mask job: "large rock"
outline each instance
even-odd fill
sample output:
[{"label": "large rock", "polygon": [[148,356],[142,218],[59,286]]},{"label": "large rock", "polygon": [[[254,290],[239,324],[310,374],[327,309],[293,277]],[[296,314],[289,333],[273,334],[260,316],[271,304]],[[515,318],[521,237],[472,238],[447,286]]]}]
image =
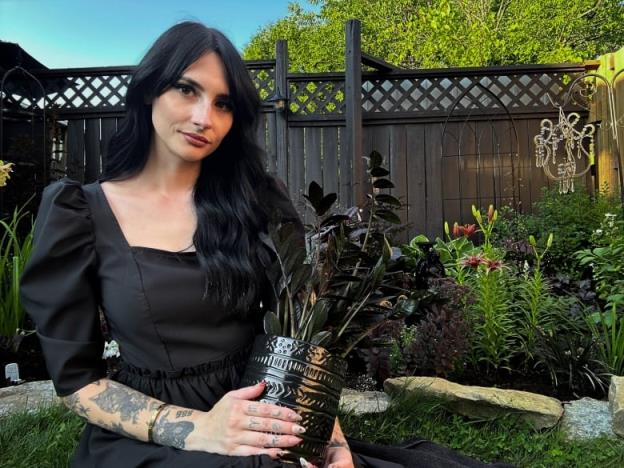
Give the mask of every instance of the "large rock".
[{"label": "large rock", "polygon": [[619,436],[624,437],[624,377],[620,376],[612,376],[609,391],[609,407],[612,418],[612,424],[613,432]]},{"label": "large rock", "polygon": [[46,405],[61,404],[60,398],[56,396],[52,383],[49,381],[38,381],[28,382],[20,385],[7,387],[0,389],[0,417],[13,413],[26,410],[30,411],[34,411],[40,407]]},{"label": "large rock", "polygon": [[390,395],[395,396],[405,392],[423,397],[421,398],[446,400],[450,410],[469,417],[477,418],[502,416],[511,413],[517,413],[525,420],[529,422],[537,429],[553,427],[557,424],[563,413],[563,408],[561,402],[554,398],[522,391],[473,386],[466,386],[450,382],[442,378],[428,377],[402,377],[394,379],[389,379],[384,382],[384,389]]},{"label": "large rock", "polygon": [[569,439],[591,439],[603,436],[614,438],[615,436],[612,430],[612,420],[608,406],[608,402],[585,397],[579,400],[572,401],[564,404],[564,414],[561,423],[561,428]]},{"label": "large rock", "polygon": [[387,393],[375,391],[359,391],[345,388],[342,392],[340,402],[340,409],[345,412],[351,412],[357,415],[383,412],[387,409],[390,399]]}]

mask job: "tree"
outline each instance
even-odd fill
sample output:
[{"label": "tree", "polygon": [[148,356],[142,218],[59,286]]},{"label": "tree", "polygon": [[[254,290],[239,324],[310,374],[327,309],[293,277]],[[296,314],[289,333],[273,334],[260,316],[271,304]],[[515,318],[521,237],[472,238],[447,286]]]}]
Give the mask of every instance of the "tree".
[{"label": "tree", "polygon": [[321,8],[318,12],[305,10],[299,3],[290,3],[288,16],[260,29],[243,50],[246,59],[259,59],[273,56],[276,39],[288,39],[291,71],[299,72],[344,70],[344,24],[348,19],[357,18],[362,22],[362,50],[404,68],[426,68],[572,62],[595,58],[601,54],[613,51],[624,45],[624,2],[620,0],[392,0],[310,0],[311,4]]}]

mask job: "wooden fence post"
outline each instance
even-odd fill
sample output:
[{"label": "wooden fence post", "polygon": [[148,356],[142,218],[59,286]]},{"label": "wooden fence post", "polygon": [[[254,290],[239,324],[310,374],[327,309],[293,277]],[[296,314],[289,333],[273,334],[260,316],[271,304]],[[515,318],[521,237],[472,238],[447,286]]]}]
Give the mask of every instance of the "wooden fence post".
[{"label": "wooden fence post", "polygon": [[289,92],[287,80],[288,66],[288,52],[286,40],[276,40],[275,84],[275,95],[282,98],[283,108],[279,108],[279,104],[275,107],[276,153],[277,174],[282,180],[287,181],[288,175],[288,120]]},{"label": "wooden fence post", "polygon": [[361,24],[359,20],[350,20],[346,23],[345,30],[346,47],[345,52],[345,100],[346,136],[341,157],[350,158],[352,166],[352,190],[353,200],[348,204],[361,206],[364,201],[364,169],[362,156],[362,105],[361,101],[362,91],[361,58]]}]

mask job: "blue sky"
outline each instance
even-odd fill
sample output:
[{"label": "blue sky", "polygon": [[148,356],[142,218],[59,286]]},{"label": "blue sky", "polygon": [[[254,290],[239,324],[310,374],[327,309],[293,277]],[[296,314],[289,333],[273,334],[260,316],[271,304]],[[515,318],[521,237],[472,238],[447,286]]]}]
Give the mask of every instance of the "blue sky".
[{"label": "blue sky", "polygon": [[[35,58],[50,68],[128,65],[136,64],[159,34],[175,23],[184,20],[197,20],[222,30],[240,50],[259,28],[286,15],[289,0],[96,0],[0,0],[0,40],[17,43]],[[307,10],[311,8],[306,1],[300,1]]]}]

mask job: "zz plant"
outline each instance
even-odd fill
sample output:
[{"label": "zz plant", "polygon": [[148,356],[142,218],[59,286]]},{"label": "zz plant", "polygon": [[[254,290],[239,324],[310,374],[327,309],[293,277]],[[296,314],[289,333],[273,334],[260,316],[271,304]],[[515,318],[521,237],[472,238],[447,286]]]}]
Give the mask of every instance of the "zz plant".
[{"label": "zz plant", "polygon": [[[307,227],[308,251],[302,248],[299,237],[292,224],[275,225],[269,231],[276,248],[275,277],[279,278],[275,292],[278,299],[276,310],[266,312],[264,319],[264,329],[267,334],[286,336],[322,346],[345,357],[357,344],[394,315],[410,311],[410,302],[405,295],[398,299],[405,292],[392,284],[392,273],[389,268],[393,261],[393,251],[386,234],[388,224],[400,224],[400,219],[392,210],[401,206],[400,200],[386,193],[378,193],[382,189],[395,187],[386,176],[390,174],[382,165],[382,156],[374,150],[367,159],[367,172],[372,190],[363,209],[352,208],[343,213],[334,213],[330,211],[337,199],[334,193],[326,194],[316,182],[312,182],[304,198],[314,212],[315,222]],[[366,214],[364,220],[359,219],[360,211]]]}]

